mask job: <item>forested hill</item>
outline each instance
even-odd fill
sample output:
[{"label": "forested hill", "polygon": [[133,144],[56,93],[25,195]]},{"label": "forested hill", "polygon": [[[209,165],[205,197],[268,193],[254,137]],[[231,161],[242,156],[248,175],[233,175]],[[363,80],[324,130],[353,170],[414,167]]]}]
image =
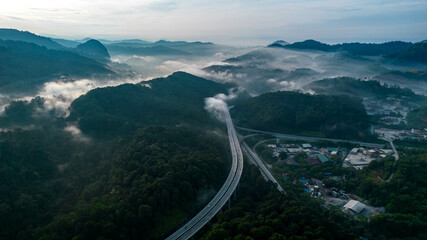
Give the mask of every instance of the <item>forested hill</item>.
[{"label": "forested hill", "polygon": [[71,52],[59,50],[54,50],[45,48],[32,43],[17,41],[4,41],[0,40],[0,91],[20,92],[32,90],[47,81],[49,81],[53,78],[70,77],[89,77],[97,75],[115,74],[104,65],[92,59]]},{"label": "forested hill", "polygon": [[427,63],[427,42],[421,42],[412,45],[405,51],[400,52],[394,55],[393,56],[393,57],[404,60],[421,62],[423,63]]},{"label": "forested hill", "polygon": [[352,54],[359,55],[365,55],[369,56],[380,55],[386,55],[395,54],[406,50],[414,44],[407,42],[397,41],[382,43],[352,43],[332,44],[332,45],[324,43],[311,39],[300,42],[296,42],[291,44],[282,45],[284,44],[274,43],[268,46],[271,47],[278,47],[290,49],[308,50],[331,51],[345,51]]},{"label": "forested hill", "polygon": [[21,31],[14,29],[2,29],[4,28],[0,29],[0,39],[3,40],[23,41],[24,42],[33,43],[37,45],[45,47],[49,49],[65,49],[65,47],[53,40],[49,38],[37,35],[27,31]]},{"label": "forested hill", "polygon": [[104,135],[114,133],[126,132],[135,128],[147,125],[176,125],[181,124],[210,125],[216,122],[204,108],[204,98],[211,97],[219,93],[226,93],[227,89],[224,85],[217,83],[182,72],[177,72],[165,78],[159,78],[138,84],[126,84],[115,87],[102,88],[93,90],[77,99],[71,104],[70,109],[71,113],[69,119],[71,121],[77,121],[78,125],[83,132],[95,135]]},{"label": "forested hill", "polygon": [[310,39],[301,42],[297,42],[290,44],[281,44],[279,41],[269,45],[268,47],[272,47],[299,50],[313,50],[331,52],[337,52],[342,51],[358,56],[385,56],[392,59],[396,59],[426,63],[427,61],[426,55],[427,49],[427,43],[421,42],[415,43],[396,41],[381,43],[351,43],[333,44],[331,45]]},{"label": "forested hill", "polygon": [[391,96],[404,97],[408,98],[415,102],[422,104],[427,104],[427,97],[420,95],[415,94],[411,89],[407,88],[402,88],[398,86],[390,86],[386,84],[382,85],[379,81],[365,81],[348,77],[339,77],[337,78],[332,78],[315,81],[305,86],[304,85],[304,89],[313,91],[317,94],[336,95],[348,95],[354,97],[365,98],[367,97],[386,98]]},{"label": "forested hill", "polygon": [[97,40],[93,39],[89,40],[84,43],[78,45],[75,49],[76,52],[82,55],[93,59],[99,62],[104,63],[108,63],[110,60],[110,56],[107,50],[103,44]]},{"label": "forested hill", "polygon": [[288,133],[294,133],[311,131],[318,132],[327,137],[354,138],[361,137],[369,126],[369,122],[367,114],[361,100],[345,96],[336,96],[312,95],[295,92],[276,92],[272,93],[268,93],[237,103],[231,111],[232,116],[235,120],[235,124],[239,126],[268,131]]},{"label": "forested hill", "polygon": [[[28,103],[20,101],[6,108],[4,120],[10,125],[17,116],[23,116],[22,124],[34,123],[32,130],[19,129],[0,133],[0,179],[2,183],[0,190],[0,239],[162,239],[179,224],[200,210],[223,184],[228,172],[230,155],[225,127],[204,109],[204,99],[227,90],[224,86],[183,72],[177,72],[166,78],[160,78],[134,85],[130,84],[93,90],[72,103],[70,119],[57,118],[58,123],[38,125],[35,114],[31,114],[34,109],[43,110],[43,98],[37,98]],[[73,124],[72,119],[77,121],[85,136],[66,129]],[[56,118],[54,114],[45,117]]]}]

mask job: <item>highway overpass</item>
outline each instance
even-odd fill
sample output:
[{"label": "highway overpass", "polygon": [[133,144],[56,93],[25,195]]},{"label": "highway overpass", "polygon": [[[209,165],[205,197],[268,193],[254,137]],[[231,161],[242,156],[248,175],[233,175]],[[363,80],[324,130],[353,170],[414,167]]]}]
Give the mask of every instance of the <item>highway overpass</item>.
[{"label": "highway overpass", "polygon": [[370,143],[358,141],[351,140],[335,139],[327,138],[315,137],[303,136],[287,134],[274,132],[271,132],[259,130],[250,129],[241,127],[235,127],[238,129],[261,134],[266,134],[274,136],[277,138],[284,139],[294,140],[298,140],[310,142],[315,142],[321,140],[323,140],[333,142],[348,142],[353,144],[357,144],[361,146],[363,146],[375,148],[383,148],[387,143],[382,144],[374,143]]},{"label": "highway overpass", "polygon": [[228,176],[224,184],[214,197],[199,213],[183,226],[167,238],[165,240],[177,240],[175,239],[185,240],[190,238],[213,218],[218,213],[231,197],[237,186],[241,177],[243,166],[243,156],[237,135],[228,110],[227,108],[224,112],[224,118],[227,125],[230,147],[232,155],[232,165]]}]

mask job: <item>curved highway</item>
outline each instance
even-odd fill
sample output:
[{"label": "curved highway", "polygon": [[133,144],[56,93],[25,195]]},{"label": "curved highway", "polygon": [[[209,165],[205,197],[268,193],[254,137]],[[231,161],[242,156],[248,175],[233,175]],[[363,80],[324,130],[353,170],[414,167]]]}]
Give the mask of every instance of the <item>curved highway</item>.
[{"label": "curved highway", "polygon": [[247,157],[258,166],[262,174],[273,183],[276,187],[281,193],[286,193],[280,185],[267,168],[263,162],[256,153],[252,151],[248,145],[243,140],[243,148]]},{"label": "curved highway", "polygon": [[199,213],[183,226],[167,238],[165,240],[170,240],[181,239],[185,240],[190,238],[214,217],[227,202],[235,190],[239,182],[243,168],[243,156],[237,135],[228,110],[227,108],[224,112],[224,117],[227,125],[230,147],[232,155],[232,165],[228,176],[224,184],[211,201]]}]

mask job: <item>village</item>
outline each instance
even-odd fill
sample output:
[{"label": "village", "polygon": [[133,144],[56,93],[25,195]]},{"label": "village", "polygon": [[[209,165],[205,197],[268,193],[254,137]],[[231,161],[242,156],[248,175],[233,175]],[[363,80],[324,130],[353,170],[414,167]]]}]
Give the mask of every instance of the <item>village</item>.
[{"label": "village", "polygon": [[[327,146],[320,147],[310,143],[281,143],[278,139],[275,144],[270,143],[266,145],[271,151],[271,156],[278,159],[277,164],[295,165],[299,165],[302,159],[307,165],[337,164],[342,161],[342,167],[352,167],[359,171],[370,164],[371,161],[380,160],[392,155],[393,149],[385,149],[361,147],[354,147],[350,149],[345,147]],[[303,177],[298,180],[303,186],[303,190],[313,197],[324,199],[326,203],[339,207],[344,211],[349,213],[358,218],[364,217],[368,217],[381,213],[385,211],[384,207],[376,207],[369,205],[369,203],[356,195],[348,193],[338,187],[330,186],[315,178],[307,178]],[[326,179],[333,179],[337,181],[342,181],[344,177],[336,176],[326,171],[323,175]],[[287,173],[283,172],[281,177],[286,181],[287,179]],[[302,158],[299,156],[305,156]]]},{"label": "village", "polygon": [[[344,147],[317,147],[309,143],[295,144],[283,144],[278,142],[275,144],[269,144],[266,146],[272,150],[272,156],[279,159],[279,162],[283,161],[288,164],[298,164],[295,158],[296,154],[305,152],[306,156],[304,159],[309,165],[333,163],[333,159],[340,160],[344,159],[342,167],[353,167],[358,170],[359,170],[368,165],[372,161],[382,159],[393,154],[393,149],[387,149],[369,148],[361,147],[353,147],[350,151]],[[287,157],[285,159],[281,159],[282,155]]]}]

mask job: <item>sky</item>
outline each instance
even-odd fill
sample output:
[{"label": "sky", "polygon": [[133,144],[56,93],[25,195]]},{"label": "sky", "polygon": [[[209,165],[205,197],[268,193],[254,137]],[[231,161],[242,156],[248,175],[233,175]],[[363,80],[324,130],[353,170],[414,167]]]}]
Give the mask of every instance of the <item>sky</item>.
[{"label": "sky", "polygon": [[86,38],[124,39],[137,38],[152,41],[162,39],[196,41],[208,41],[217,43],[237,45],[264,45],[280,39],[290,42],[313,39],[329,43],[350,42],[379,42],[395,40],[418,41],[427,39],[427,0],[261,0],[94,0],[15,0],[2,2],[0,10],[0,27],[30,31],[38,34],[73,39]]}]

